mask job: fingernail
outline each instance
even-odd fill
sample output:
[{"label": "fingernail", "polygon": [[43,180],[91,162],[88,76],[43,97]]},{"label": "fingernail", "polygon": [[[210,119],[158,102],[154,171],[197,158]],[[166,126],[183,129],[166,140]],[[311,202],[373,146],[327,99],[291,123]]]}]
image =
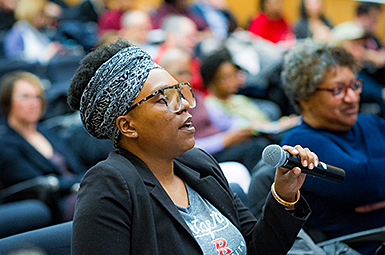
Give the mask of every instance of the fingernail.
[{"label": "fingernail", "polygon": [[299,153],[297,149],[293,148],[291,151],[295,153]]},{"label": "fingernail", "polygon": [[306,167],[307,167],[308,163],[307,160],[304,160],[303,162],[303,166]]},{"label": "fingernail", "polygon": [[313,163],[310,163],[308,168],[311,169],[313,169],[314,168]]}]

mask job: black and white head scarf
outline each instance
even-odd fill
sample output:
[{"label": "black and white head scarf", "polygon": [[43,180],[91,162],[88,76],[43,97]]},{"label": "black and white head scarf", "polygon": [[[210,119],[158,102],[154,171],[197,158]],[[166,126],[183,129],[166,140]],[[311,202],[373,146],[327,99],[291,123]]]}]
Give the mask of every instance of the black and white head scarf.
[{"label": "black and white head scarf", "polygon": [[149,74],[150,70],[161,67],[155,63],[147,52],[135,46],[131,46],[121,50],[111,58],[100,66],[91,79],[82,94],[80,106],[80,115],[84,126],[89,133],[93,136],[100,139],[111,139],[116,148],[120,131],[117,127],[116,120],[119,116],[125,115],[128,109],[138,95]]}]

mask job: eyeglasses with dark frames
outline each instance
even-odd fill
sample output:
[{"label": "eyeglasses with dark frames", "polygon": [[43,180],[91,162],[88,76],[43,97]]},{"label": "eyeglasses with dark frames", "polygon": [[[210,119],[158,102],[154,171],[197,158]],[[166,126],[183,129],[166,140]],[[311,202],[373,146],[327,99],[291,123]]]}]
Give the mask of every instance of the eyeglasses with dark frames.
[{"label": "eyeglasses with dark frames", "polygon": [[333,96],[337,99],[341,99],[346,96],[347,90],[349,87],[350,89],[358,94],[359,94],[363,91],[362,90],[363,83],[361,79],[358,80],[354,80],[349,83],[350,84],[341,83],[340,82],[338,86],[331,88],[316,88],[316,91],[326,91],[331,92]]},{"label": "eyeglasses with dark frames", "polygon": [[167,86],[159,89],[148,96],[141,100],[137,103],[129,107],[127,113],[131,111],[138,106],[159,94],[162,94],[167,107],[170,111],[174,113],[180,111],[182,108],[182,98],[186,100],[189,104],[191,109],[196,106],[196,101],[189,83],[178,83],[178,84]]}]

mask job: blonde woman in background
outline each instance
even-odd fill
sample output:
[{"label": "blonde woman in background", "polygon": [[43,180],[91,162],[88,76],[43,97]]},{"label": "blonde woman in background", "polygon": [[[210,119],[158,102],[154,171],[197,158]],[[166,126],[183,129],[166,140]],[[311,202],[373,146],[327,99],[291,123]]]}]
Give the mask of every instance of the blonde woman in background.
[{"label": "blonde woman in background", "polygon": [[40,30],[48,26],[52,20],[52,15],[55,16],[59,15],[61,10],[59,6],[46,0],[19,0],[16,7],[15,12],[16,22],[7,34],[4,43],[5,55],[10,58],[23,59],[25,62],[47,64],[62,48],[60,42],[52,42],[50,38]]}]

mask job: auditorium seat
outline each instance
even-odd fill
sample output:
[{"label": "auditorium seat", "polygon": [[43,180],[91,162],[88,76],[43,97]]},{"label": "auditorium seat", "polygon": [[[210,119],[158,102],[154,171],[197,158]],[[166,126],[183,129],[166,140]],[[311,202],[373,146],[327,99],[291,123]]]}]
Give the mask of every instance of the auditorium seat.
[{"label": "auditorium seat", "polygon": [[72,221],[59,224],[15,235],[0,239],[0,248],[1,254],[9,254],[12,252],[23,250],[28,250],[33,251],[37,250],[41,251],[41,255],[70,255],[70,250],[72,230]]},{"label": "auditorium seat", "polygon": [[1,238],[44,227],[49,226],[51,223],[52,218],[50,209],[42,201],[36,200],[24,200],[22,201],[12,202],[0,204],[0,238]]},{"label": "auditorium seat", "polygon": [[69,85],[71,80],[76,71],[79,66],[80,60],[85,56],[81,55],[77,56],[71,55],[58,55],[51,60],[46,67],[46,75],[48,79],[52,84],[53,85],[59,82],[59,83],[64,81],[68,82],[68,87]]},{"label": "auditorium seat", "polygon": [[0,78],[5,74],[10,72],[17,71],[25,71],[30,72],[36,75],[40,78],[42,79],[46,79],[46,67],[41,65],[38,63],[28,63],[19,59],[0,58]]}]

